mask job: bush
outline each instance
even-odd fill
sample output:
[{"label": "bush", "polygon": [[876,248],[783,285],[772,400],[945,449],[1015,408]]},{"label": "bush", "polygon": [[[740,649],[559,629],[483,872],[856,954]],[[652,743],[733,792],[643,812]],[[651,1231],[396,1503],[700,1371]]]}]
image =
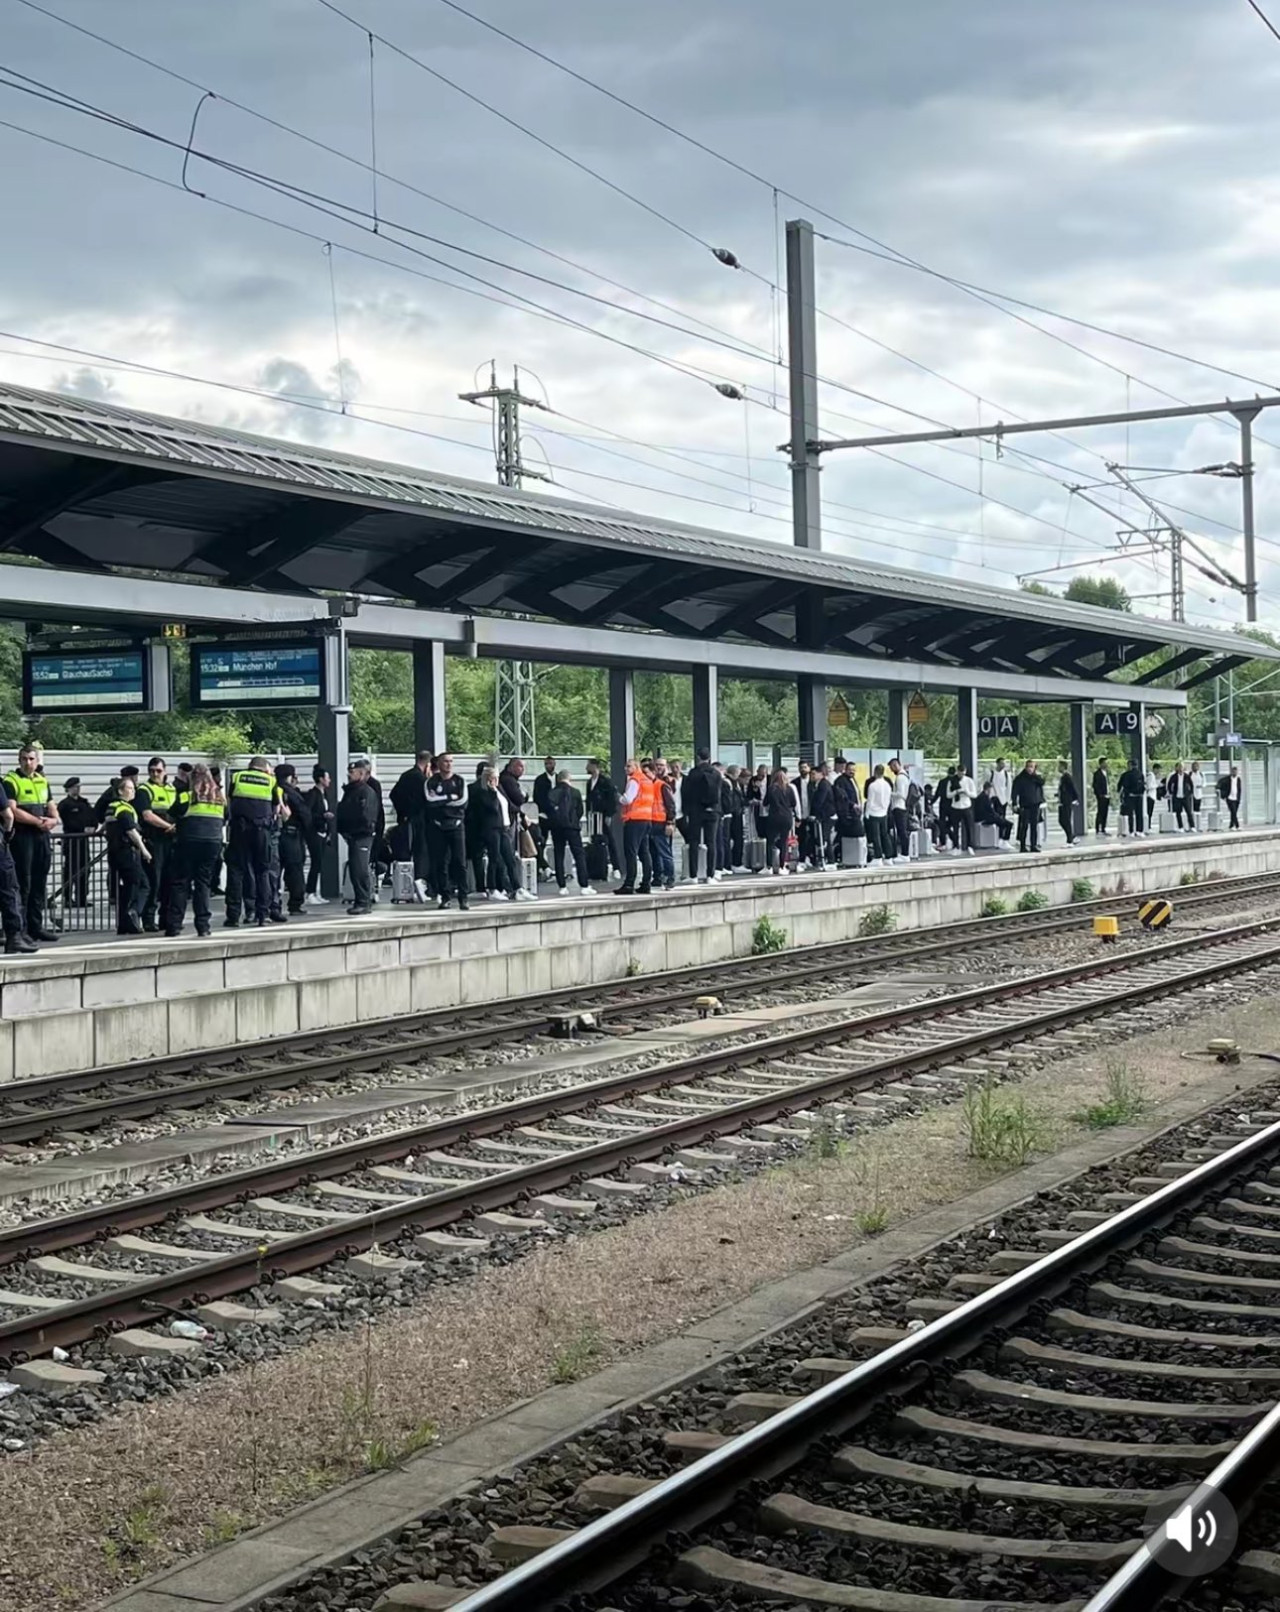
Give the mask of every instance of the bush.
[{"label": "bush", "polygon": [[991,917],[1007,914],[1010,909],[1008,903],[1002,898],[993,896],[987,898],[981,909],[981,917]]},{"label": "bush", "polygon": [[1022,912],[1029,912],[1039,910],[1049,905],[1048,899],[1043,892],[1036,890],[1026,890],[1017,903],[1016,910]]},{"label": "bush", "polygon": [[1072,881],[1070,900],[1074,902],[1086,902],[1094,899],[1095,895],[1094,885],[1089,879],[1079,878]]},{"label": "bush", "polygon": [[775,924],[766,916],[760,918],[754,926],[752,938],[752,955],[764,955],[778,952],[786,948],[788,941],[788,932]]},{"label": "bush", "polygon": [[896,927],[896,913],[889,907],[883,904],[869,909],[859,921],[858,934],[864,937],[883,935],[892,932]]},{"label": "bush", "polygon": [[1199,882],[1199,874],[1193,870],[1186,870],[1181,873],[1179,881],[1181,886],[1192,886]]},{"label": "bush", "polygon": [[1110,1128],[1130,1123],[1139,1118],[1148,1110],[1149,1102],[1141,1075],[1133,1071],[1124,1059],[1114,1059],[1107,1062],[1105,1085],[1105,1096],[1098,1102],[1070,1117],[1092,1129]]},{"label": "bush", "polygon": [[1046,1132],[1045,1121],[1029,1107],[1023,1095],[1006,1096],[999,1093],[989,1076],[979,1084],[971,1085],[966,1095],[962,1119],[970,1157],[988,1163],[1012,1167],[1025,1165],[1033,1154],[1044,1145]]}]

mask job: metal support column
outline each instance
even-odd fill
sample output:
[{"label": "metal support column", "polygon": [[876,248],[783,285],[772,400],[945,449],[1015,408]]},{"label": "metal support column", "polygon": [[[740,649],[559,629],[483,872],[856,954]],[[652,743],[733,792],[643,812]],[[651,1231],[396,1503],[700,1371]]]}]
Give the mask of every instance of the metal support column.
[{"label": "metal support column", "polygon": [[1077,837],[1084,835],[1087,826],[1085,802],[1090,798],[1090,785],[1091,777],[1088,761],[1088,721],[1090,708],[1083,702],[1073,702],[1069,707],[1069,732],[1071,776],[1077,787],[1079,798],[1075,816],[1075,830]]},{"label": "metal support column", "polygon": [[904,689],[890,689],[888,693],[888,727],[887,745],[890,750],[900,753],[909,747],[909,707],[912,696],[910,692]]},{"label": "metal support column", "polygon": [[437,754],[447,749],[445,686],[445,654],[443,644],[435,641],[414,642],[412,654],[415,748]]},{"label": "metal support column", "polygon": [[[339,621],[323,643],[328,701],[317,710],[318,763],[328,772],[330,779],[328,795],[330,808],[335,810],[346,778],[350,751],[349,726],[350,710],[345,625]],[[321,874],[321,892],[329,901],[340,897],[345,859],[345,845],[336,834],[325,852]]]},{"label": "metal support column", "polygon": [[713,666],[698,666],[692,670],[692,714],[695,757],[704,747],[708,750],[713,761],[717,759],[719,742],[718,731],[718,669]]},{"label": "metal support column", "polygon": [[626,781],[626,762],[634,757],[635,737],[635,702],[633,673],[627,668],[614,666],[609,668],[609,690],[610,774],[620,793],[624,789]]},{"label": "metal support column", "polygon": [[828,690],[824,679],[805,675],[797,678],[800,758],[816,764],[826,759],[827,734]]},{"label": "metal support column", "polygon": [[1130,747],[1132,764],[1145,775],[1147,768],[1147,742],[1146,725],[1147,707],[1143,702],[1135,701],[1130,705],[1130,710],[1137,713],[1137,723],[1135,731],[1130,735]]},{"label": "metal support column", "polygon": [[1242,520],[1244,540],[1246,620],[1251,622],[1257,621],[1258,586],[1257,582],[1254,495],[1254,468],[1252,438],[1252,424],[1258,410],[1237,412],[1241,435],[1241,470]]},{"label": "metal support column", "polygon": [[820,434],[818,403],[814,234],[811,222],[793,219],[786,224],[786,239],[790,412],[790,461],[792,484],[793,540],[796,546],[812,550],[821,550],[820,455],[816,447]]},{"label": "metal support column", "polygon": [[978,737],[978,695],[974,689],[958,690],[957,700],[958,758],[965,771],[976,780],[979,750]]}]

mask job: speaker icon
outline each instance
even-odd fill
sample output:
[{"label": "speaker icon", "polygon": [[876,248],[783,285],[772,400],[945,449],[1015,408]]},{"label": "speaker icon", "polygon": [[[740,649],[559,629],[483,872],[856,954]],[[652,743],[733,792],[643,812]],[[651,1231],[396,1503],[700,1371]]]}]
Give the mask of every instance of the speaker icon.
[{"label": "speaker icon", "polygon": [[1193,1504],[1188,1504],[1165,1522],[1165,1539],[1177,1542],[1188,1554],[1198,1547],[1208,1550],[1213,1548],[1218,1536],[1218,1526],[1213,1511],[1205,1509],[1197,1513]]}]

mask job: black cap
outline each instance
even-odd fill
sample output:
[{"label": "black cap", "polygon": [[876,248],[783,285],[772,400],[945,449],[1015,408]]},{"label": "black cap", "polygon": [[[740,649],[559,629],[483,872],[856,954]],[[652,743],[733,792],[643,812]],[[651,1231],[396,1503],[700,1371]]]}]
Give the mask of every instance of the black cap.
[{"label": "black cap", "polygon": [[67,779],[64,785],[64,789],[68,790],[73,787],[79,786],[81,780],[77,777],[72,777]]},{"label": "black cap", "polygon": [[127,765],[121,768],[120,773],[120,778],[135,778],[139,776],[140,768],[135,765]]}]

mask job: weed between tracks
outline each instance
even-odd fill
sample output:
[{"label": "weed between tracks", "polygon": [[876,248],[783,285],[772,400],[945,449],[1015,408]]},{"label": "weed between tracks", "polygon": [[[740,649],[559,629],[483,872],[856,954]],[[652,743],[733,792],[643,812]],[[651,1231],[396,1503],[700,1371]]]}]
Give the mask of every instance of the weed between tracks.
[{"label": "weed between tracks", "polygon": [[1108,1058],[1105,1073],[1105,1094],[1099,1101],[1071,1115],[1073,1119],[1094,1131],[1132,1123],[1142,1117],[1151,1107],[1144,1080],[1123,1058]]},{"label": "weed between tracks", "polygon": [[1024,1094],[1001,1089],[989,1078],[970,1084],[963,1104],[962,1121],[969,1157],[984,1163],[1009,1168],[1025,1165],[1035,1153],[1044,1149],[1048,1142],[1047,1119],[1028,1103]]}]

